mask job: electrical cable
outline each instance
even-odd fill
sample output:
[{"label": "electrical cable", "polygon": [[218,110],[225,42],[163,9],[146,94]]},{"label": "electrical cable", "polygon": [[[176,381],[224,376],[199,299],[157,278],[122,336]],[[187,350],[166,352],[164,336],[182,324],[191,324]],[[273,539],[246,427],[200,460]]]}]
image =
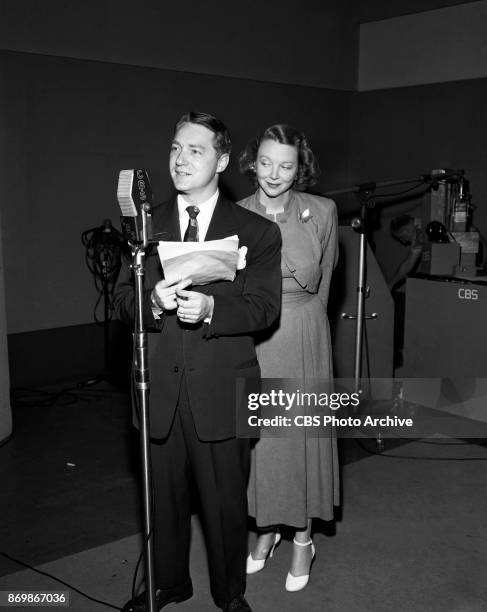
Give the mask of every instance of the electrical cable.
[{"label": "electrical cable", "polygon": [[[418,184],[406,189],[399,192],[380,194],[374,193],[374,199],[378,198],[395,197],[407,194],[423,185],[423,183],[422,182],[418,182]],[[426,187],[422,192],[418,192],[417,196],[418,195],[422,195],[430,190],[430,187]]]},{"label": "electrical cable", "polygon": [[82,389],[78,386],[72,386],[56,391],[50,391],[44,388],[32,387],[20,387],[12,388],[11,393],[11,401],[12,407],[17,407],[30,408],[39,407],[44,408],[56,405],[61,406],[68,406],[74,404],[78,401],[83,399],[87,400],[97,396],[114,397],[125,396],[126,393],[113,390],[94,389],[90,390]]},{"label": "electrical cable", "polygon": [[[367,320],[364,318],[363,333],[365,352],[366,364],[367,376],[369,383],[369,394],[371,391],[371,387],[370,383],[371,375],[371,369],[370,350],[368,338],[367,327]],[[365,307],[364,310],[365,313]]]},{"label": "electrical cable", "polygon": [[66,406],[76,403],[79,399],[72,392],[74,388],[63,389],[59,391],[48,391],[44,389],[36,388],[25,388],[13,388],[11,391],[11,399],[12,407],[23,407],[32,408],[36,407],[43,408],[59,405]]},{"label": "electrical cable", "polygon": [[121,611],[123,609],[119,607],[99,599],[93,597],[69,583],[47,572],[38,569],[0,550],[0,555],[11,561],[20,565],[21,566],[33,571],[38,574],[45,576],[65,586],[91,601],[95,602],[113,609]]},{"label": "electrical cable", "polygon": [[[32,387],[22,388],[16,388],[12,390],[12,406],[19,407],[50,407],[56,405],[66,406],[75,403],[80,399],[90,399],[94,396],[101,395],[120,395],[120,393],[104,390],[90,390],[92,392],[80,391],[79,387],[75,386],[51,392],[45,389]],[[0,552],[3,556],[10,560],[36,572],[47,576],[67,586],[88,599],[120,611],[122,609],[112,605],[103,601],[93,598],[71,585],[54,576],[37,569],[32,566],[13,557],[1,551]],[[141,552],[135,569],[132,590],[134,598],[135,585],[138,569],[143,556],[143,552]],[[21,399],[22,394],[33,397],[28,401]],[[68,396],[70,401],[60,404],[59,400]],[[152,488],[153,490],[153,483],[151,483]],[[153,506],[151,511],[154,512]],[[39,397],[43,398],[41,401]]]},{"label": "electrical cable", "polygon": [[93,314],[96,324],[106,323],[98,318],[98,309],[106,290],[108,301],[107,306],[109,322],[113,315],[113,291],[121,266],[121,257],[126,247],[122,234],[112,226],[111,222],[108,218],[102,226],[84,231],[81,236],[81,241],[85,249],[85,261],[88,269],[94,278],[95,289],[99,295],[95,304]]},{"label": "electrical cable", "polygon": [[[438,461],[487,461],[487,457],[467,457],[463,458],[459,457],[445,457],[415,456],[410,455],[408,456],[405,455],[385,454],[381,451],[374,451],[366,447],[359,438],[354,438],[359,447],[366,452],[370,454],[375,455],[386,458],[429,461],[427,460]],[[408,441],[412,441],[409,438]]]},{"label": "electrical cable", "polygon": [[414,441],[418,443],[427,444],[441,446],[466,446],[470,444],[470,443],[465,441],[451,442],[443,441],[437,440],[439,441],[421,440],[416,440]]},{"label": "electrical cable", "polygon": [[139,555],[134,571],[133,575],[131,591],[131,599],[134,600],[136,595],[136,587],[137,577],[139,569],[143,556],[143,550],[142,550]]}]

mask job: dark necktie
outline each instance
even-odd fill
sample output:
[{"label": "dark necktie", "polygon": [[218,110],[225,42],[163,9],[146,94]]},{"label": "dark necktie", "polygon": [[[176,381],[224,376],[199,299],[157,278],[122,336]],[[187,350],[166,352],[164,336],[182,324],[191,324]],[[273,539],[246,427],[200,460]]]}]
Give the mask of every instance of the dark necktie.
[{"label": "dark necktie", "polygon": [[190,218],[188,224],[183,240],[184,242],[193,241],[197,242],[199,238],[198,233],[198,227],[197,216],[200,211],[198,207],[194,206],[188,206],[186,209]]}]

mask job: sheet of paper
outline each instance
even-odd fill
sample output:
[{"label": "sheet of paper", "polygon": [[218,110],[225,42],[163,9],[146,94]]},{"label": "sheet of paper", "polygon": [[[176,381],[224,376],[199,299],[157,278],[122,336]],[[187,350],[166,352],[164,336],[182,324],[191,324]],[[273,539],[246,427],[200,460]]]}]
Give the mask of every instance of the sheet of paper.
[{"label": "sheet of paper", "polygon": [[221,280],[233,281],[236,273],[239,256],[238,246],[240,241],[236,235],[224,239],[201,242],[178,242],[160,241],[158,247],[158,252],[164,272],[165,279],[171,282],[190,277],[193,285],[202,285]]}]

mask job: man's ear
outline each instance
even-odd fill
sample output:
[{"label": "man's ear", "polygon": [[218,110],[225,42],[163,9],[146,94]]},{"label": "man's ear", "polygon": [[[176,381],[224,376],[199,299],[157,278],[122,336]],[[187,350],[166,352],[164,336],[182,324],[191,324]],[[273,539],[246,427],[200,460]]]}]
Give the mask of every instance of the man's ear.
[{"label": "man's ear", "polygon": [[219,158],[217,162],[217,173],[221,173],[222,172],[227,168],[229,161],[229,154],[227,153],[223,153]]}]

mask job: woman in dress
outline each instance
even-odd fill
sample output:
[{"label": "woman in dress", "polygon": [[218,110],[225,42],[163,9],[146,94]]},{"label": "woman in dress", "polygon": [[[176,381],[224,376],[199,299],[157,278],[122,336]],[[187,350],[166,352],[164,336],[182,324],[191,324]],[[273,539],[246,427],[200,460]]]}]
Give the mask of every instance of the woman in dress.
[{"label": "woman in dress", "polygon": [[[337,216],[333,200],[304,193],[307,188],[315,183],[319,172],[318,164],[304,134],[291,126],[280,124],[267,128],[260,137],[250,141],[240,156],[240,171],[251,177],[258,191],[238,204],[278,223],[282,234],[282,309],[279,324],[256,347],[263,378],[321,379],[332,380],[332,362],[330,333],[326,310],[331,276],[337,260]],[[258,441],[253,452],[248,494],[250,515],[255,517],[259,533],[256,543],[247,560],[247,574],[261,570],[280,540],[278,525],[290,525],[294,530],[292,563],[286,581],[287,591],[298,591],[307,585],[315,550],[311,538],[312,518],[333,519],[333,506],[338,504],[339,487],[336,436],[317,437],[304,429],[303,437],[263,438]]]}]

